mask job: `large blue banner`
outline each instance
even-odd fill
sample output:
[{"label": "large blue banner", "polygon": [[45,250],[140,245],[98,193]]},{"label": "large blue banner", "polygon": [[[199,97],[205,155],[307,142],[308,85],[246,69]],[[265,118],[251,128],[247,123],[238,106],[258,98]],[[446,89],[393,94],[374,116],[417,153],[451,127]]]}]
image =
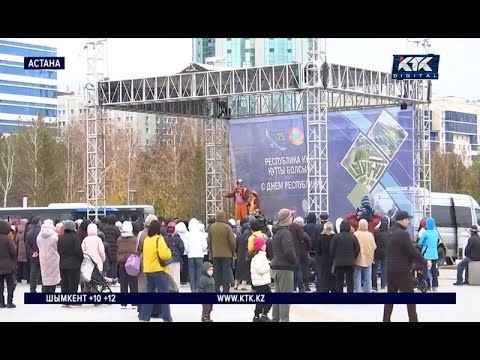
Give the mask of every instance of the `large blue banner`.
[{"label": "large blue banner", "polygon": [[[334,219],[352,213],[360,204],[361,198],[367,194],[374,209],[390,215],[399,209],[413,212],[413,203],[412,194],[406,188],[413,188],[413,178],[412,109],[400,110],[398,106],[355,111],[331,112],[328,116],[328,156],[330,217]],[[294,114],[288,115],[252,118],[230,121],[230,148],[234,178],[240,177],[244,179],[248,188],[257,191],[261,202],[261,209],[268,218],[275,218],[279,209],[286,207],[296,211],[299,216],[305,216],[308,210],[307,201],[307,174],[305,128],[305,115]]]}]

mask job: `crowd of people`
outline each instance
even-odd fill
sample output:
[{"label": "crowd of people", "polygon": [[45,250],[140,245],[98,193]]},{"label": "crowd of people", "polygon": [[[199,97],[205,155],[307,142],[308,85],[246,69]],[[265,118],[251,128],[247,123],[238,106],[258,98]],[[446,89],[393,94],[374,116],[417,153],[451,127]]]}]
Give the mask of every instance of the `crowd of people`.
[{"label": "crowd of people", "polygon": [[[417,247],[407,231],[411,217],[405,211],[397,211],[393,219],[373,213],[366,196],[356,212],[332,223],[328,214],[321,214],[319,218],[312,212],[303,220],[288,209],[279,210],[276,221],[268,220],[258,211],[237,221],[227,218],[223,211],[219,211],[214,219],[209,219],[207,226],[195,218],[185,221],[148,215],[144,220],[133,214],[130,221],[119,222],[113,214],[98,222],[83,220],[59,222],[36,217],[8,222],[0,220],[0,307],[14,308],[13,297],[16,282],[26,280],[33,294],[41,284],[43,292],[54,292],[59,284],[62,292],[86,291],[80,279],[85,254],[92,259],[108,283],[114,285],[119,282],[121,292],[170,292],[170,278],[179,286],[190,284],[190,292],[211,292],[248,291],[248,285],[256,292],[267,293],[274,287],[276,292],[309,292],[312,280],[318,293],[352,292],[370,292],[378,290],[378,274],[380,274],[380,289],[388,288],[388,292],[413,292],[412,268],[419,268],[430,289],[434,291],[438,288],[437,267],[438,254],[437,250],[438,236],[433,217],[422,222]],[[253,322],[289,322],[289,304],[257,304],[253,316]],[[139,321],[150,321],[151,317],[161,317],[166,323],[173,320],[169,304],[121,304],[122,309],[137,308]],[[472,227],[472,240],[467,250],[475,256],[479,250],[480,242],[476,227]],[[200,320],[210,323],[213,304],[203,304]],[[132,272],[130,260],[133,256],[139,256],[141,264],[137,272]],[[408,306],[409,321],[418,321],[414,304]],[[383,321],[390,321],[393,305],[386,304]],[[6,304],[4,297],[4,282],[7,286]],[[243,215],[244,205],[239,206]]]}]

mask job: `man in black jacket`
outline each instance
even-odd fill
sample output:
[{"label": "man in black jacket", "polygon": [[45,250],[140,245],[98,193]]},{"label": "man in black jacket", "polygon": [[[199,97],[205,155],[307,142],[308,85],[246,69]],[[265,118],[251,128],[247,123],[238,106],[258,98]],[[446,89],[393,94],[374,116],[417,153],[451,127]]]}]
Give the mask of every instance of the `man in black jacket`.
[{"label": "man in black jacket", "polygon": [[[427,262],[415,247],[407,231],[407,228],[410,222],[411,217],[406,211],[398,211],[395,216],[395,222],[389,232],[389,238],[386,249],[387,285],[389,293],[405,292],[410,293],[414,292],[412,275],[411,272],[414,264],[422,268],[427,267]],[[407,304],[408,317],[410,322],[418,322],[415,304]],[[393,309],[393,304],[385,304],[384,309],[383,322],[390,322]]]},{"label": "man in black jacket", "polygon": [[31,221],[28,232],[26,236],[26,246],[27,256],[30,260],[30,292],[35,294],[36,290],[37,284],[42,283],[41,279],[41,275],[39,257],[39,250],[37,244],[37,237],[40,232],[41,228],[40,221],[40,217],[34,217]]},{"label": "man in black jacket", "polygon": [[[452,285],[468,285],[468,263],[471,261],[480,261],[480,237],[478,234],[478,228],[476,225],[472,225],[470,231],[471,236],[468,240],[467,246],[465,248],[464,254],[465,256],[463,260],[458,264],[457,269],[457,281]],[[465,282],[463,282],[463,272],[467,269],[465,276]]]},{"label": "man in black jacket", "polygon": [[[289,225],[293,223],[293,213],[288,209],[281,209],[278,214],[278,223],[273,229],[273,236],[272,240],[273,256],[271,267],[274,272],[273,276],[275,285],[275,292],[286,293],[293,292],[294,288],[294,268],[297,261],[292,234],[289,229]],[[289,322],[289,316],[290,304],[273,304],[272,322]]]}]

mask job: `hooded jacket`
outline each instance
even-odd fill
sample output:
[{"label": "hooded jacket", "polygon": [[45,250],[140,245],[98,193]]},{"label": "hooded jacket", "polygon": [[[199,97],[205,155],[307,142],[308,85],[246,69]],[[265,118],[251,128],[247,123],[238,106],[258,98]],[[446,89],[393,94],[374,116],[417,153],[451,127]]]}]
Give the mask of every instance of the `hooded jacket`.
[{"label": "hooded jacket", "polygon": [[265,251],[258,251],[258,253],[252,258],[251,263],[251,268],[250,266],[252,285],[255,286],[260,286],[270,284],[271,280],[270,269],[270,263],[267,258],[267,255]]},{"label": "hooded jacket", "polygon": [[27,262],[26,246],[25,241],[26,234],[25,233],[25,228],[27,220],[23,219],[22,218],[21,223],[21,224],[17,226],[16,242],[17,246],[17,252],[18,256],[17,258],[18,262],[24,263]]},{"label": "hooded jacket", "polygon": [[308,236],[304,231],[302,226],[296,223],[292,223],[289,227],[291,233],[293,238],[296,257],[299,262],[303,263],[308,260],[309,252],[311,248],[311,240]]},{"label": "hooded jacket", "polygon": [[[208,249],[207,242],[204,234],[201,230],[201,226],[198,220],[194,218],[189,221],[189,230],[186,237],[186,241],[184,245],[184,248],[188,258],[201,258],[203,259],[205,251],[209,250]],[[182,223],[177,224],[180,230],[186,230],[186,226]],[[183,232],[184,234],[187,232]]]},{"label": "hooded jacket", "polygon": [[209,227],[208,233],[208,237],[207,241],[209,250],[212,258],[233,258],[235,253],[236,239],[231,227],[227,222],[225,212],[219,210],[216,215],[216,222]]},{"label": "hooded jacket", "polygon": [[[117,251],[116,258],[118,263],[124,264],[127,260],[130,255],[137,253],[137,237],[131,232],[122,232],[120,237],[117,240]],[[133,232],[133,227],[132,230]]]},{"label": "hooded jacket", "polygon": [[214,277],[207,274],[207,270],[211,267],[213,267],[212,263],[208,262],[204,262],[202,265],[201,270],[201,274],[199,279],[199,283],[197,285],[197,292],[204,293],[214,293],[215,291],[215,282]]},{"label": "hooded jacket", "polygon": [[355,264],[362,267],[368,267],[372,265],[374,258],[374,254],[376,247],[375,240],[373,234],[368,231],[368,224],[366,220],[363,219],[359,221],[359,228],[354,234],[358,241],[360,246],[360,251],[356,259]]},{"label": "hooded jacket", "polygon": [[[188,240],[188,230],[184,222],[178,222],[175,227],[175,231],[180,237],[183,242],[184,246],[184,251],[183,255],[188,255],[186,247],[186,244]],[[205,232],[204,235],[205,237]]]},{"label": "hooded jacket", "polygon": [[295,251],[294,242],[293,237],[290,230],[288,226],[284,225],[278,225],[273,227],[272,248],[273,254],[273,258],[271,262],[271,266],[273,270],[288,270],[293,271],[295,266],[297,262],[297,257]]},{"label": "hooded jacket", "polygon": [[[103,271],[103,264],[106,258],[105,249],[101,238],[97,236],[97,226],[94,224],[89,224],[87,228],[87,232],[88,236],[83,239],[82,246],[82,251],[90,256],[97,265],[99,271]],[[116,242],[115,247],[116,249]]]},{"label": "hooded jacket", "polygon": [[58,246],[58,250],[60,257],[60,269],[80,269],[83,259],[83,252],[81,247],[81,243],[74,231],[65,230],[64,234],[59,237]]},{"label": "hooded jacket", "polygon": [[58,235],[53,224],[53,221],[49,220],[45,220],[44,224],[41,226],[41,230],[37,238],[37,242],[39,253],[40,268],[42,277],[42,286],[54,286],[60,283],[60,256],[58,252]]},{"label": "hooded jacket", "polygon": [[422,253],[425,259],[430,260],[438,260],[438,251],[437,247],[439,238],[438,232],[437,232],[434,218],[430,217],[426,219],[426,229],[423,233],[419,239],[418,244],[422,245],[421,253]]},{"label": "hooded jacket", "polygon": [[15,270],[16,251],[14,243],[7,237],[10,232],[10,226],[8,222],[0,220],[0,275],[12,274]]},{"label": "hooded jacket", "polygon": [[355,235],[350,232],[350,224],[347,220],[343,220],[340,226],[340,233],[336,234],[331,241],[329,250],[330,254],[333,259],[335,266],[353,266],[355,263],[355,261],[360,252],[360,246],[358,241]]}]

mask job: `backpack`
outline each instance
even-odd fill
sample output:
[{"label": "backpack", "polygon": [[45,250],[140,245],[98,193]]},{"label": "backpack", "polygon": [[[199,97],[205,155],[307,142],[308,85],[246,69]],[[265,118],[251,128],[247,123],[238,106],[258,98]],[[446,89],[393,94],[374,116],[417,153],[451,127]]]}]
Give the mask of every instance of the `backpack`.
[{"label": "backpack", "polygon": [[128,275],[134,276],[138,276],[138,275],[140,271],[141,264],[141,260],[139,256],[137,254],[138,252],[139,238],[137,235],[137,241],[136,252],[128,257],[125,264],[125,269]]}]

